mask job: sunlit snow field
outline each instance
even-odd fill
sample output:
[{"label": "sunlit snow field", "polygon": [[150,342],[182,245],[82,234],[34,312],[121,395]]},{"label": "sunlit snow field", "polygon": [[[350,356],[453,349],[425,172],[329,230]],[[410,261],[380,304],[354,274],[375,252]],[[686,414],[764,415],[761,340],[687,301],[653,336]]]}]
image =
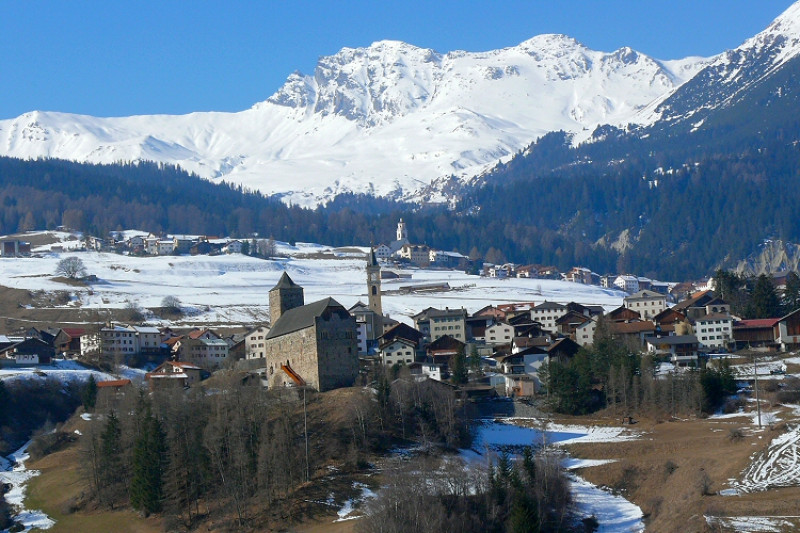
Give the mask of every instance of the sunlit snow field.
[{"label": "sunlit snow field", "polygon": [[[41,257],[6,259],[0,260],[0,284],[17,289],[71,292],[73,300],[67,305],[95,309],[120,309],[133,302],[143,308],[158,307],[165,296],[173,295],[179,298],[188,313],[185,323],[215,323],[248,324],[265,321],[268,315],[268,293],[285,270],[304,289],[306,303],[331,296],[348,308],[359,301],[366,301],[365,248],[336,249],[320,245],[298,243],[295,247],[279,243],[277,252],[283,257],[268,261],[242,255],[133,257],[111,253],[75,252],[47,253],[45,249],[35,250]],[[621,305],[623,294],[619,291],[554,280],[484,278],[450,270],[391,269],[411,275],[411,279],[387,280],[383,282],[383,311],[396,319],[410,323],[410,316],[427,307],[463,307],[472,312],[490,304],[551,301],[603,305],[607,310]],[[57,263],[71,254],[81,258],[89,274],[97,275],[98,281],[87,287],[75,287],[53,280]],[[400,294],[398,290],[401,286],[436,283],[447,282],[452,290],[438,293]]]}]

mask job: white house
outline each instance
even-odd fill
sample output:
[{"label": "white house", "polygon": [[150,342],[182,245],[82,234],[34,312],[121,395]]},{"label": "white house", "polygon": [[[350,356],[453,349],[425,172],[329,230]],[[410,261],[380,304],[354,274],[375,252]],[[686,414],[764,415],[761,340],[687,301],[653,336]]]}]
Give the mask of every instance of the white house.
[{"label": "white house", "polygon": [[730,315],[724,314],[710,314],[696,319],[694,326],[696,336],[701,347],[706,347],[717,348],[726,347],[733,339],[732,331],[733,325],[733,319]]},{"label": "white house", "polygon": [[532,320],[536,321],[542,324],[543,329],[550,331],[557,331],[557,326],[556,321],[567,313],[569,309],[566,305],[546,301],[532,308],[530,312]]},{"label": "white house", "polygon": [[504,322],[498,322],[486,328],[485,335],[485,340],[486,344],[493,345],[511,344],[514,336],[514,327]]},{"label": "white house", "polygon": [[593,344],[594,336],[597,325],[596,319],[592,318],[587,318],[587,320],[576,328],[575,333],[575,340],[580,346],[585,346]]},{"label": "white house", "polygon": [[250,331],[245,334],[245,359],[257,359],[265,357],[264,340],[266,336],[269,332],[269,328],[265,326],[259,326]]},{"label": "white house", "polygon": [[640,290],[639,285],[638,278],[635,276],[626,274],[618,276],[614,281],[614,286],[622,290],[631,294],[638,292]]},{"label": "white house", "polygon": [[409,364],[414,362],[416,354],[417,345],[412,341],[397,336],[395,339],[381,345],[379,349],[381,360],[384,365],[391,366],[395,364]]},{"label": "white house", "polygon": [[374,248],[374,252],[377,259],[382,260],[387,260],[391,257],[392,251],[386,244],[380,244]]},{"label": "white house", "polygon": [[625,308],[631,309],[638,312],[643,319],[647,320],[651,319],[666,309],[666,295],[661,294],[650,290],[642,290],[623,298]]},{"label": "white house", "polygon": [[225,246],[222,251],[227,254],[242,254],[243,245],[241,241],[237,240],[230,240]]}]

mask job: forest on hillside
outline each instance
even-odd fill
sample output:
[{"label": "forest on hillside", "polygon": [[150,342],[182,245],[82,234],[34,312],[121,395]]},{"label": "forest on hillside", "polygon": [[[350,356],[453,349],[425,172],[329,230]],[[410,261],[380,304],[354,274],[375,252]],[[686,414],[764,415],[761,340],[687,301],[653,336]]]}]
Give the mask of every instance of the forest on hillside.
[{"label": "forest on hillside", "polygon": [[[313,210],[285,204],[239,186],[202,180],[173,167],[149,163],[110,165],[89,165],[56,160],[25,161],[0,157],[0,234],[63,226],[100,236],[125,228],[157,232],[246,237],[256,234],[289,242],[316,242],[336,246],[391,242],[399,217],[407,221],[411,241],[444,250],[454,250],[484,261],[551,264],[563,270],[584,265],[601,274],[627,272],[663,279],[687,279],[707,275],[752,253],[766,237],[800,242],[800,219],[794,216],[794,206],[800,205],[800,188],[796,187],[800,156],[797,146],[778,144],[733,155],[713,154],[686,164],[675,164],[665,156],[661,167],[654,167],[654,156],[597,164],[569,148],[558,133],[542,139],[526,154],[498,167],[483,186],[464,190],[456,207],[408,204],[356,195],[343,195]],[[610,246],[624,232],[629,236],[627,248],[618,250]]]}]

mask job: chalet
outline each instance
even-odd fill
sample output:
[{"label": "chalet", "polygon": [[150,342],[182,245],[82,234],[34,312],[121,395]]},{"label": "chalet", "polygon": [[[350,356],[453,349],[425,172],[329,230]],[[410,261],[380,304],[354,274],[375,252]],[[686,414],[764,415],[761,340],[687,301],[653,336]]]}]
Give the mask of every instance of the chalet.
[{"label": "chalet", "polygon": [[697,337],[693,335],[670,335],[672,336],[650,337],[646,337],[645,340],[648,351],[658,357],[668,357],[673,364],[680,367],[693,366],[697,365],[699,343]]},{"label": "chalet", "polygon": [[381,343],[385,343],[394,339],[401,338],[412,341],[418,345],[423,340],[424,336],[421,332],[403,323],[398,323],[398,324],[386,330],[380,338]]},{"label": "chalet", "polygon": [[5,357],[14,359],[17,365],[45,365],[50,364],[55,354],[54,349],[52,345],[38,338],[30,337],[13,344],[0,351],[0,357]]},{"label": "chalet", "polygon": [[662,327],[655,325],[651,320],[639,320],[628,322],[614,322],[608,325],[610,330],[615,337],[621,340],[627,340],[629,345],[638,346],[644,345],[646,337],[653,337],[666,333]]},{"label": "chalet", "polygon": [[666,296],[649,290],[641,290],[622,299],[625,307],[637,311],[643,319],[650,319],[666,309]]},{"label": "chalet", "polygon": [[589,269],[584,267],[574,267],[564,275],[565,281],[589,285],[599,285],[600,281],[600,276]]},{"label": "chalet", "polygon": [[773,350],[779,348],[776,337],[776,330],[779,330],[778,323],[782,320],[779,318],[769,318],[765,319],[753,319],[736,321],[733,325],[733,336],[736,349],[751,348],[764,348]]},{"label": "chalet", "polygon": [[407,260],[416,265],[428,265],[430,258],[430,248],[425,245],[420,245],[404,244],[397,253],[399,257]]},{"label": "chalet", "polygon": [[569,311],[574,311],[583,315],[587,317],[594,317],[602,315],[605,313],[603,306],[597,305],[584,305],[574,302],[570,302],[565,305]]},{"label": "chalet", "polygon": [[149,383],[151,390],[159,390],[163,388],[183,388],[188,387],[200,382],[203,378],[203,370],[199,367],[190,363],[174,361],[166,361],[151,372],[145,375],[145,379]]},{"label": "chalet", "polygon": [[378,259],[386,261],[391,257],[392,251],[390,247],[385,244],[379,244],[374,250],[375,254]]},{"label": "chalet", "polygon": [[774,342],[778,343],[782,351],[797,350],[800,346],[800,310],[796,310],[781,318],[774,327],[776,333]]},{"label": "chalet", "polygon": [[582,325],[588,320],[587,316],[576,311],[570,310],[556,320],[556,331],[561,334],[573,337],[577,328]]},{"label": "chalet", "polygon": [[538,267],[535,265],[524,265],[517,267],[516,272],[516,277],[521,278],[538,278]]},{"label": "chalet", "polygon": [[616,309],[615,309],[607,314],[606,317],[609,321],[618,322],[627,322],[637,320],[641,320],[641,316],[639,312],[624,306],[622,306]]},{"label": "chalet", "polygon": [[241,254],[243,250],[243,243],[238,240],[231,240],[222,248],[221,252],[228,254]]},{"label": "chalet", "polygon": [[465,343],[449,335],[444,335],[429,344],[426,350],[426,354],[429,360],[446,363],[454,356],[459,353],[464,353],[466,345]]},{"label": "chalet", "polygon": [[573,338],[580,346],[585,346],[593,344],[595,331],[597,326],[597,320],[594,318],[585,318],[584,322],[577,326],[574,331]]},{"label": "chalet", "polygon": [[86,333],[85,329],[79,328],[61,328],[56,335],[54,341],[56,352],[74,356],[81,354],[81,337],[85,335]]},{"label": "chalet", "polygon": [[555,360],[562,364],[572,359],[581,347],[576,342],[571,339],[565,337],[556,340],[545,348],[548,353],[548,360],[551,361]]},{"label": "chalet", "polygon": [[672,308],[668,308],[654,316],[652,319],[654,323],[661,326],[672,325],[679,322],[683,322],[687,320],[688,317],[673,307]]},{"label": "chalet", "polygon": [[229,344],[216,333],[208,329],[195,330],[186,335],[181,342],[179,356],[181,361],[190,362],[200,367],[207,369],[213,369],[220,368],[228,360],[229,354]]}]

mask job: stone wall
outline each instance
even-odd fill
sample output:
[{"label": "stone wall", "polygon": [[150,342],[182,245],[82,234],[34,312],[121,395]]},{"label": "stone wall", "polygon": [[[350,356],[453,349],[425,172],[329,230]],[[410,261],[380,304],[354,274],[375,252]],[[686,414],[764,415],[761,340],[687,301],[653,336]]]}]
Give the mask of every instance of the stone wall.
[{"label": "stone wall", "polygon": [[317,340],[314,327],[308,327],[282,336],[265,341],[265,356],[267,373],[270,385],[280,385],[286,382],[283,377],[288,377],[281,369],[281,365],[287,364],[311,387],[320,390],[319,383],[317,348]]},{"label": "stone wall", "polygon": [[319,346],[319,368],[320,390],[327,390],[352,386],[358,375],[359,366],[355,319],[347,313],[331,313],[317,319],[317,331]]}]

